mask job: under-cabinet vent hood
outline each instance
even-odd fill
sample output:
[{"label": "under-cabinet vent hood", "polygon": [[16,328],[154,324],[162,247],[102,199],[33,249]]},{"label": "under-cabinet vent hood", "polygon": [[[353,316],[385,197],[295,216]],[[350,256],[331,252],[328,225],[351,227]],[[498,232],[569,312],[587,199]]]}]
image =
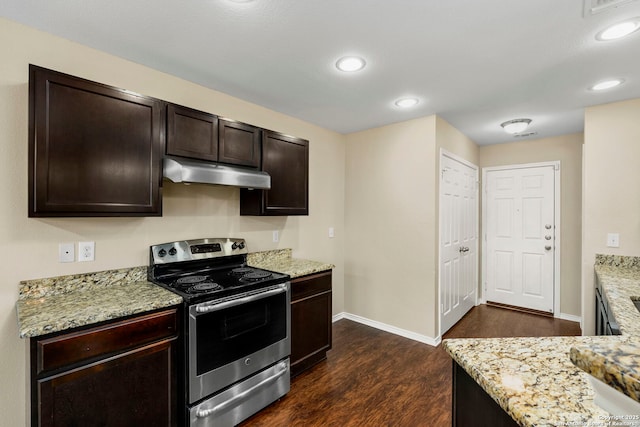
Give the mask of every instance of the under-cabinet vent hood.
[{"label": "under-cabinet vent hood", "polygon": [[261,189],[270,189],[271,185],[271,177],[265,172],[220,164],[190,159],[168,156],[164,156],[164,177],[173,182],[180,183],[198,183],[224,185],[246,188]]}]

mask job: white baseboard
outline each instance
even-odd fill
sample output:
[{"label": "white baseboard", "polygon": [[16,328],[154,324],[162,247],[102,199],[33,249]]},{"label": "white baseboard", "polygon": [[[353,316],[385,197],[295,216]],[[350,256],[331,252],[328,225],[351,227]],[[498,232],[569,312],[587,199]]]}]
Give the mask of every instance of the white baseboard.
[{"label": "white baseboard", "polygon": [[581,324],[582,323],[582,319],[581,316],[577,316],[564,313],[561,313],[557,316],[554,317],[564,320],[566,320],[576,322]]},{"label": "white baseboard", "polygon": [[332,316],[332,322],[336,322],[337,321],[345,318],[345,312],[342,312]]},{"label": "white baseboard", "polygon": [[347,319],[353,321],[387,332],[433,346],[435,347],[441,343],[441,336],[434,338],[419,334],[390,325],[345,312],[342,312],[332,317],[333,322],[343,319]]}]

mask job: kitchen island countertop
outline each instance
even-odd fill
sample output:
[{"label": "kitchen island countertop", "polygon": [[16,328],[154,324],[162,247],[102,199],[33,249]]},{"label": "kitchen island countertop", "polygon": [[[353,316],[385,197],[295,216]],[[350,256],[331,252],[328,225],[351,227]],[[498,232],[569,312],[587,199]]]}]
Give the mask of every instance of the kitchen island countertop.
[{"label": "kitchen island countertop", "polygon": [[280,249],[251,253],[247,255],[247,265],[254,267],[269,270],[284,274],[288,274],[291,278],[299,277],[332,269],[336,267],[333,264],[303,259],[292,257],[292,249]]},{"label": "kitchen island countertop", "polygon": [[[594,403],[594,393],[588,379],[589,373],[608,384],[620,383],[618,389],[629,388],[631,397],[640,377],[637,361],[640,357],[640,315],[629,298],[636,291],[640,292],[640,269],[636,257],[612,257],[598,255],[595,268],[597,277],[607,294],[622,332],[620,336],[470,339],[448,339],[443,341],[443,347],[462,368],[521,426],[613,425],[611,415]],[[626,426],[640,425],[637,420],[629,420]]]},{"label": "kitchen island countertop", "polygon": [[19,332],[21,338],[33,337],[87,325],[180,304],[183,300],[180,296],[147,281],[147,267],[131,268],[24,281],[20,283],[19,299],[16,304]]}]

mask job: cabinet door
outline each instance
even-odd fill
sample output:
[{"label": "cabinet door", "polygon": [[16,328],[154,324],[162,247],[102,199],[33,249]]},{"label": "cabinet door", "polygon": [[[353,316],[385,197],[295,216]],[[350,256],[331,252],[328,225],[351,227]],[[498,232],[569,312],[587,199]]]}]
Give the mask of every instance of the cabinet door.
[{"label": "cabinet door", "polygon": [[292,280],[291,325],[291,370],[293,377],[326,358],[326,353],[332,346],[332,308],[331,271]]},{"label": "cabinet door", "polygon": [[256,168],[260,166],[261,153],[260,144],[260,129],[251,125],[226,119],[219,119],[219,144],[218,161],[223,163]]},{"label": "cabinet door", "polygon": [[218,117],[211,114],[172,104],[167,107],[167,154],[204,160],[214,161],[218,161]]},{"label": "cabinet door", "polygon": [[135,427],[140,426],[172,426],[176,424],[175,373],[173,366],[175,351],[172,340],[166,340],[119,355],[106,360],[39,380],[37,385],[40,398],[38,425],[42,427],[67,426]]},{"label": "cabinet door", "polygon": [[148,216],[161,215],[161,174],[164,136],[164,105],[162,101],[31,65],[30,70],[29,97],[29,217],[63,216]]},{"label": "cabinet door", "polygon": [[308,141],[270,131],[263,131],[262,146],[262,170],[268,173],[271,177],[271,190],[255,190],[241,189],[241,202],[240,211],[241,215],[308,215],[308,174],[309,150]]}]

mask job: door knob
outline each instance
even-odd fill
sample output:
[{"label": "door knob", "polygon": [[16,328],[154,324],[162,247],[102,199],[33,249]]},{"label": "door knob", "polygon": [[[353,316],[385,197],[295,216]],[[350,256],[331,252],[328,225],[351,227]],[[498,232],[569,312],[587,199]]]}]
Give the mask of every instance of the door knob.
[{"label": "door knob", "polygon": [[545,251],[546,250],[548,251],[552,249],[552,246],[548,245],[546,245],[545,247]]}]

